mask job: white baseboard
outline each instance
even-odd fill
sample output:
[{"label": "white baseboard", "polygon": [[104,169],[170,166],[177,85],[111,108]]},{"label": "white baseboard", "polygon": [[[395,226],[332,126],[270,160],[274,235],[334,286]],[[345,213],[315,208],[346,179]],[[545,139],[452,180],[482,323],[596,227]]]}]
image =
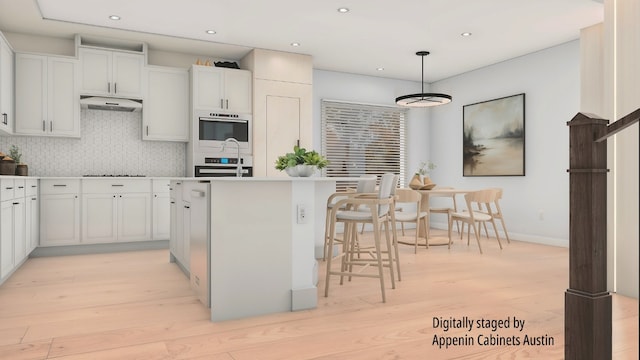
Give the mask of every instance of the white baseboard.
[{"label": "white baseboard", "polygon": [[[509,236],[511,240],[521,241],[526,242],[539,244],[553,246],[569,248],[569,239],[563,239],[547,237],[526,234],[516,233],[509,231]],[[431,222],[430,225],[433,228],[444,230],[448,230],[448,224],[444,223]],[[506,238],[504,232],[499,230],[499,233],[502,238]]]}]

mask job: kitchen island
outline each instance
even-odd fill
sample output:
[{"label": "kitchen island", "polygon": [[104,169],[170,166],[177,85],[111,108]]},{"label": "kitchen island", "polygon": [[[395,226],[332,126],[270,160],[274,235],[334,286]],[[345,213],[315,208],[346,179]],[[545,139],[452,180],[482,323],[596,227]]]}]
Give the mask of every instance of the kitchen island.
[{"label": "kitchen island", "polygon": [[[209,235],[208,258],[209,276],[208,280],[212,322],[255,316],[272,313],[311,309],[317,306],[317,257],[322,257],[326,200],[335,190],[336,178],[323,178],[319,177],[299,178],[284,177],[280,178],[195,178],[181,179],[186,190],[191,184],[209,182],[209,206],[208,225]],[[189,191],[182,192],[186,197]]]}]

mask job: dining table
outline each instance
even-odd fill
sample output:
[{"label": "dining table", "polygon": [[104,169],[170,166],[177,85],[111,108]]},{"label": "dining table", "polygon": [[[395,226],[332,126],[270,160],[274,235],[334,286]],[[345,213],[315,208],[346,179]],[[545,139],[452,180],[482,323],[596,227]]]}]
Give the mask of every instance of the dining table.
[{"label": "dining table", "polygon": [[[429,190],[417,190],[421,195],[421,209],[419,210],[427,213],[426,222],[426,229],[420,228],[418,236],[425,239],[429,246],[434,245],[448,245],[449,241],[448,237],[432,237],[429,235],[430,223],[430,207],[431,209],[430,200],[433,197],[451,197],[454,202],[456,196],[465,194],[473,191],[473,190],[453,188],[449,187],[435,187]],[[426,244],[418,244],[425,246]]]}]

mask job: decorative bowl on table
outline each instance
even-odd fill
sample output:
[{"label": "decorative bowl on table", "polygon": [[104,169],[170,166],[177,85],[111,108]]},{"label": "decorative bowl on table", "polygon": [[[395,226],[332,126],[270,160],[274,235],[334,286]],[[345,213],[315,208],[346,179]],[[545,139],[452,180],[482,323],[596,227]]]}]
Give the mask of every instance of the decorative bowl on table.
[{"label": "decorative bowl on table", "polygon": [[429,190],[433,189],[436,185],[435,183],[430,183],[425,185],[424,184],[421,188],[420,186],[420,190]]}]

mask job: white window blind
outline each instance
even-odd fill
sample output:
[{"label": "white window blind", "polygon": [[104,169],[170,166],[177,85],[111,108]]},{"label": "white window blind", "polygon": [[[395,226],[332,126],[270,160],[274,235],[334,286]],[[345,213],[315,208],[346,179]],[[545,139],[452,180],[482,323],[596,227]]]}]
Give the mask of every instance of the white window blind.
[{"label": "white window blind", "polygon": [[[322,153],[331,162],[324,170],[323,175],[329,177],[357,177],[364,174],[374,174],[379,176],[388,172],[400,175],[400,186],[404,187],[405,171],[405,123],[406,109],[392,107],[334,101],[328,100],[322,100],[321,110],[322,126]],[[338,192],[348,187],[355,187],[355,182],[337,182]]]}]

